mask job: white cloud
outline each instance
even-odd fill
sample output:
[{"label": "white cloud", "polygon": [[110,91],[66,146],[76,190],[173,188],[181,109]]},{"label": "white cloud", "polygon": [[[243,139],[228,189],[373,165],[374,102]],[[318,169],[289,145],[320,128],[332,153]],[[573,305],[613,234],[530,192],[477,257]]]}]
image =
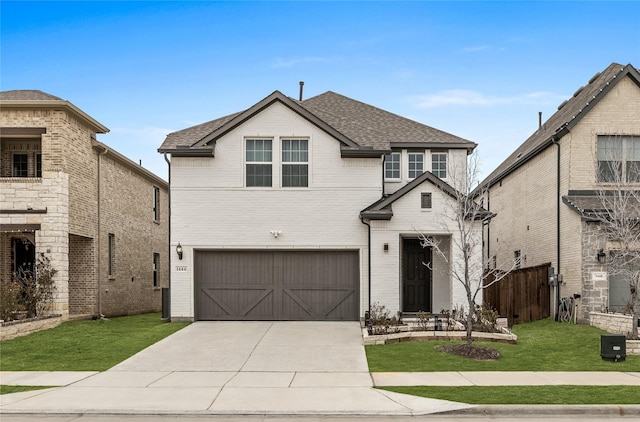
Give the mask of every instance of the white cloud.
[{"label": "white cloud", "polygon": [[311,57],[289,58],[288,59],[282,58],[277,58],[273,61],[272,66],[274,68],[286,68],[291,67],[302,64],[315,63],[325,62],[329,61],[329,58],[309,56]]},{"label": "white cloud", "polygon": [[510,104],[552,104],[559,103],[567,97],[549,92],[536,92],[520,94],[512,96],[492,96],[478,91],[459,89],[453,89],[451,90],[445,90],[434,93],[414,96],[409,98],[409,102],[419,108],[431,108],[455,105],[460,106],[488,106]]},{"label": "white cloud", "polygon": [[491,47],[488,45],[477,45],[479,46],[475,46],[467,47],[463,48],[463,51],[466,52],[478,52],[486,50],[489,50]]}]

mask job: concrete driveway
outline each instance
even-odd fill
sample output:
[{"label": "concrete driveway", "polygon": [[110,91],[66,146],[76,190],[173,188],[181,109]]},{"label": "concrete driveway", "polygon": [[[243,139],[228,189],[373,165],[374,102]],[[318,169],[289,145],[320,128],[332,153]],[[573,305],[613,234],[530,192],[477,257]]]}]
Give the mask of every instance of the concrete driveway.
[{"label": "concrete driveway", "polygon": [[78,381],[61,388],[14,394],[2,401],[1,412],[74,413],[209,414],[345,415],[412,415],[433,413],[470,407],[464,404],[410,396],[374,389],[368,369],[359,322],[197,322],[164,339],[109,370],[101,373],[90,374]]}]

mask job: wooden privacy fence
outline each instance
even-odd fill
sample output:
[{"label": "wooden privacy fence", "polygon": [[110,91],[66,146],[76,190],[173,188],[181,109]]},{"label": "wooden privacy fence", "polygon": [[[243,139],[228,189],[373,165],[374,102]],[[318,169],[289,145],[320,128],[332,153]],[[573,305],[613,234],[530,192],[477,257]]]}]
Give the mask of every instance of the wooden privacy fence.
[{"label": "wooden privacy fence", "polygon": [[[500,316],[508,318],[509,325],[539,320],[550,316],[550,287],[548,281],[548,270],[551,264],[547,263],[539,266],[526,268],[514,271],[501,280],[484,290],[483,295],[485,305],[497,310]],[[485,285],[494,280],[492,273],[485,277]]]}]

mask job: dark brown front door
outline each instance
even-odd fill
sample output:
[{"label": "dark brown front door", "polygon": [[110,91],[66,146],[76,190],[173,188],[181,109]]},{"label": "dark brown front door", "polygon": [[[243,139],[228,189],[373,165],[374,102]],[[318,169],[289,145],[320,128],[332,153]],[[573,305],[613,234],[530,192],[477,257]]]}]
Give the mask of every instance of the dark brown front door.
[{"label": "dark brown front door", "polygon": [[359,257],[357,251],[195,251],[195,318],[199,320],[357,320],[359,307]]},{"label": "dark brown front door", "polygon": [[431,266],[432,251],[430,247],[423,249],[419,239],[403,239],[402,271],[403,301],[403,312],[432,312],[432,296],[431,287],[432,271],[427,265]]}]

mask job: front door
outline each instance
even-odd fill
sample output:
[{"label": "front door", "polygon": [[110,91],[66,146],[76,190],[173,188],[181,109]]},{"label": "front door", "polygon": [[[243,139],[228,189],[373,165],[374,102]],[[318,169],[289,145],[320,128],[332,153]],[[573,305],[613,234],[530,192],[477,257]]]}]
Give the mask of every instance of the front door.
[{"label": "front door", "polygon": [[431,247],[423,248],[419,239],[403,239],[402,269],[403,303],[403,312],[432,312],[432,293],[431,289],[432,273],[431,267],[432,251]]}]

